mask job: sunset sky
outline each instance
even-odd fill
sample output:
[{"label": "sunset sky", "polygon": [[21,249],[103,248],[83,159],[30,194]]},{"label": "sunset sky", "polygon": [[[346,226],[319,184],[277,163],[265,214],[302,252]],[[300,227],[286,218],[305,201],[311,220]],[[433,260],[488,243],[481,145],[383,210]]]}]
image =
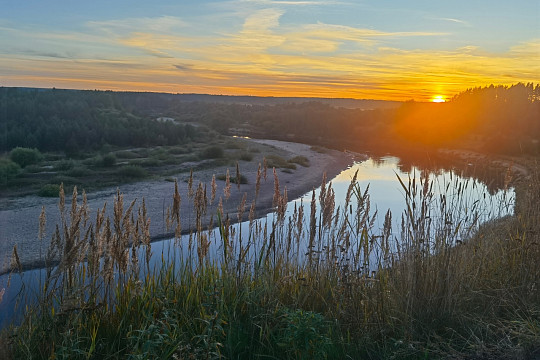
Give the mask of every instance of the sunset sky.
[{"label": "sunset sky", "polygon": [[540,0],[444,1],[385,1],[276,1],[268,0],[194,1],[102,0],[86,1],[60,0],[0,0],[0,86],[47,87],[244,95],[332,97],[427,101],[439,95],[446,99],[467,88],[492,84],[513,84],[519,82],[540,82]]}]

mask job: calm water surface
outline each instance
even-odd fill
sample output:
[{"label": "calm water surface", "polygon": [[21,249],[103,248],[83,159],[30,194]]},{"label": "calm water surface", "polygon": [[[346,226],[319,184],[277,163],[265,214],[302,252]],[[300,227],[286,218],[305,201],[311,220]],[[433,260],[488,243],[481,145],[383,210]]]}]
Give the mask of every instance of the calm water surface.
[{"label": "calm water surface", "polygon": [[[418,186],[421,175],[428,176],[436,199],[444,195],[447,202],[459,207],[461,212],[475,211],[478,218],[478,224],[513,213],[515,195],[513,189],[490,193],[485,185],[471,178],[464,178],[452,171],[444,171],[425,173],[414,167],[408,167],[408,172],[400,171],[399,158],[388,157],[376,160],[371,159],[358,163],[343,171],[333,179],[329,179],[335,192],[336,207],[343,207],[348,187],[355,173],[358,172],[357,181],[362,192],[369,186],[371,212],[377,211],[378,215],[374,224],[373,233],[377,234],[382,229],[385,215],[389,209],[393,214],[392,229],[393,233],[392,237],[399,237],[401,216],[406,208],[405,191],[399,181],[398,175],[406,185],[412,178]],[[14,273],[9,287],[7,287],[8,275],[0,276],[0,289],[6,288],[0,307],[0,328],[13,318],[16,297],[24,283],[26,289],[39,289],[39,277],[43,275],[43,270],[38,269],[25,272],[21,276]],[[173,245],[174,240],[165,240],[152,243],[153,265],[160,265],[164,253],[166,258],[170,256],[170,248],[187,253],[189,236],[185,235],[180,241],[183,250],[178,250]],[[289,201],[286,216],[292,216],[295,207],[304,206],[304,229],[308,229],[312,193],[310,192],[300,198]],[[221,238],[218,231],[215,230],[209,234],[210,244],[210,254],[222,251]],[[237,236],[241,231],[245,236],[249,231],[249,222],[233,225]],[[265,221],[271,224],[275,219],[275,214],[270,214],[256,221],[262,227]],[[304,254],[307,248],[307,240],[304,239],[298,255]],[[319,196],[320,188],[315,190],[316,200]],[[463,231],[470,230],[463,227]],[[255,245],[252,250],[257,251]]]}]

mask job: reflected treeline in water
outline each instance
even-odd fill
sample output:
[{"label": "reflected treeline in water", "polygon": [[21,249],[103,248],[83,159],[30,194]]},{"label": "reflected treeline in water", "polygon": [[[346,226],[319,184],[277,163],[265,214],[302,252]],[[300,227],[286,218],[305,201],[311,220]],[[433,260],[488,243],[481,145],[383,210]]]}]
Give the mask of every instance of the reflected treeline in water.
[{"label": "reflected treeline in water", "polygon": [[[500,166],[495,167],[489,160],[472,160],[469,162],[459,159],[441,155],[436,151],[425,152],[420,154],[416,152],[413,154],[404,154],[398,155],[399,161],[396,166],[404,173],[411,173],[415,169],[437,175],[446,172],[451,172],[463,178],[473,179],[478,181],[485,185],[490,195],[494,195],[500,191],[508,189],[517,174],[513,174],[511,169]],[[380,154],[369,152],[374,164],[378,166],[384,165],[389,154]]]}]

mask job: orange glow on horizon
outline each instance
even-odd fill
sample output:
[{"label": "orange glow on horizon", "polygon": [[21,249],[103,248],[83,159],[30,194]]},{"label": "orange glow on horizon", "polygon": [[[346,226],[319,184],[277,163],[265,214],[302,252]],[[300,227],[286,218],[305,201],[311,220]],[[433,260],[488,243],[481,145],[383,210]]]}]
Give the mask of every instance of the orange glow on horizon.
[{"label": "orange glow on horizon", "polygon": [[446,102],[446,101],[442,95],[436,95],[438,96],[434,96],[431,100],[432,102],[437,103],[442,103]]}]

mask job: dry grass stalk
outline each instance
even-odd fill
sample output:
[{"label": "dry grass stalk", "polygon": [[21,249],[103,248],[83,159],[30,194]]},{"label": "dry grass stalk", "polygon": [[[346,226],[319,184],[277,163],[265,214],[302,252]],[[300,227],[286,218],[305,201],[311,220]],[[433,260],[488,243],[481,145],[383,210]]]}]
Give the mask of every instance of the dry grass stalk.
[{"label": "dry grass stalk", "polygon": [[239,168],[239,164],[240,163],[236,162],[236,180],[237,188],[240,189],[241,177],[240,171]]},{"label": "dry grass stalk", "polygon": [[64,216],[65,204],[65,196],[63,183],[60,184],[59,195],[59,210],[62,217],[62,220]]},{"label": "dry grass stalk", "polygon": [[274,189],[273,200],[272,205],[277,209],[278,206],[280,201],[281,196],[280,192],[279,183],[279,179],[275,168],[273,168],[274,182]]},{"label": "dry grass stalk", "polygon": [[309,264],[311,267],[312,263],[312,258],[314,247],[314,243],[316,235],[316,231],[317,227],[316,222],[316,206],[315,191],[313,188],[312,193],[311,207],[310,220],[310,229],[308,249],[308,254]]},{"label": "dry grass stalk", "polygon": [[180,215],[181,197],[178,190],[178,184],[176,178],[175,180],[174,187],[173,204],[172,215],[177,222],[178,224],[180,221]]},{"label": "dry grass stalk", "polygon": [[256,203],[255,199],[254,199],[251,204],[249,214],[249,224],[250,230],[254,222],[256,214]]},{"label": "dry grass stalk", "polygon": [[224,194],[225,200],[228,200],[230,196],[231,193],[230,192],[231,188],[230,177],[229,169],[227,169],[226,176],[226,180],[224,190]]},{"label": "dry grass stalk", "polygon": [[188,182],[188,197],[191,198],[192,198],[194,194],[193,187],[193,169],[191,169],[190,172],[190,176]]},{"label": "dry grass stalk", "polygon": [[211,205],[214,201],[216,196],[217,190],[217,186],[215,173],[212,177],[211,188],[211,196],[210,203]]},{"label": "dry grass stalk", "polygon": [[222,197],[220,197],[218,205],[218,211],[221,217],[225,216],[224,215],[223,202]]},{"label": "dry grass stalk", "polygon": [[40,241],[42,241],[45,234],[46,218],[45,208],[43,205],[42,208],[39,218],[39,226],[38,237]]},{"label": "dry grass stalk", "polygon": [[242,199],[238,207],[238,221],[239,223],[242,222],[244,211],[245,213],[245,208],[247,197],[247,193],[244,193],[242,197]]},{"label": "dry grass stalk", "polygon": [[258,166],[256,180],[255,192],[255,196],[257,199],[260,190],[261,180],[262,173],[261,172],[261,165],[259,162]]},{"label": "dry grass stalk", "polygon": [[22,267],[18,253],[17,249],[17,245],[14,245],[12,252],[11,263],[10,268],[12,272],[22,272]]},{"label": "dry grass stalk", "polygon": [[[334,191],[332,187],[332,183],[330,182],[327,189],[326,189],[324,198],[321,202],[322,212],[322,223],[323,227],[330,228],[332,223],[335,206],[335,195]],[[321,188],[321,194],[322,192],[322,186]],[[324,178],[323,183],[324,185]]]}]

